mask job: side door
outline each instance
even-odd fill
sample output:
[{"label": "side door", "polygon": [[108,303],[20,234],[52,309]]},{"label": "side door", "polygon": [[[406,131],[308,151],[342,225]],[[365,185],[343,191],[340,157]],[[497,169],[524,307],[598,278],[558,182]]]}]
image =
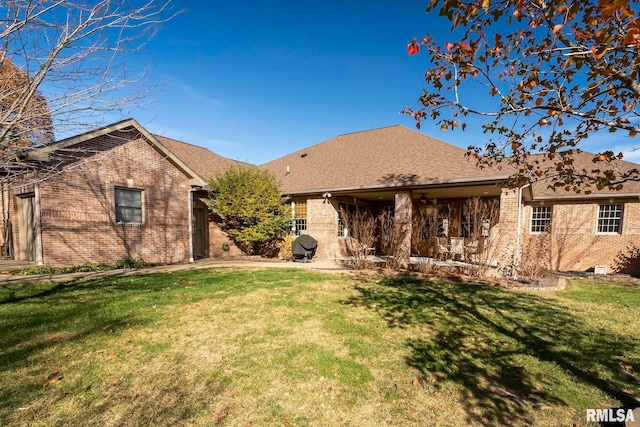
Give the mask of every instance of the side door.
[{"label": "side door", "polygon": [[22,260],[35,261],[37,258],[37,243],[36,239],[37,235],[36,224],[36,211],[35,196],[32,192],[24,195],[19,195],[17,199],[18,203],[18,221],[19,229],[20,259]]}]

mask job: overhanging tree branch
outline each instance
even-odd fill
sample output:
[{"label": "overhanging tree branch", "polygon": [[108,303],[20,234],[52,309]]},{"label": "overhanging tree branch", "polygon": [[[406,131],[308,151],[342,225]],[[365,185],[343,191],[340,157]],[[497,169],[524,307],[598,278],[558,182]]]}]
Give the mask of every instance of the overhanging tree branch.
[{"label": "overhanging tree branch", "polygon": [[[623,131],[633,137],[639,132],[637,103],[640,98],[640,20],[637,4],[628,2],[580,2],[558,1],[549,2],[513,0],[492,1],[432,0],[427,7],[428,13],[437,12],[452,23],[452,29],[467,29],[456,41],[438,43],[429,35],[409,43],[409,54],[416,54],[423,47],[430,58],[431,65],[425,74],[426,87],[419,99],[420,108],[405,107],[404,112],[413,116],[419,128],[421,121],[429,117],[444,130],[467,127],[461,119],[470,115],[485,117],[490,120],[482,129],[491,137],[484,147],[469,146],[469,155],[477,159],[479,166],[493,166],[504,161],[515,167],[513,183],[518,184],[539,179],[558,187],[579,191],[592,185],[598,188],[619,189],[622,182],[636,180],[632,173],[616,165],[623,156],[605,148],[594,155],[595,169],[577,170],[571,156],[580,152],[580,143],[592,133],[605,129],[610,132]],[[469,97],[462,103],[462,92],[471,90],[485,88],[494,100],[494,108],[488,108],[485,99],[480,103]],[[563,159],[550,164],[539,161],[535,154],[549,154]]]}]

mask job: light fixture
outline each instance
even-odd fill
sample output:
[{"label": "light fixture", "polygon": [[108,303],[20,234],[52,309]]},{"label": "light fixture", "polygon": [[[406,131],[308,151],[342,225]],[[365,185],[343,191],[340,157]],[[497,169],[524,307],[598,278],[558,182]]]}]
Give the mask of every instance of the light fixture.
[{"label": "light fixture", "polygon": [[425,194],[422,194],[422,195],[419,200],[422,204],[426,204],[427,202],[427,198]]}]

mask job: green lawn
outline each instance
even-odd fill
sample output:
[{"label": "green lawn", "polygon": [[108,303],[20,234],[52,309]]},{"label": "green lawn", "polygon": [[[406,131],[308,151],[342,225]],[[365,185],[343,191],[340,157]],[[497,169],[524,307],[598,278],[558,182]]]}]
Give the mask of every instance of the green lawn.
[{"label": "green lawn", "polygon": [[564,292],[527,293],[449,280],[403,280],[374,276],[325,275],[299,270],[220,269],[57,284],[0,285],[0,418],[4,425],[55,426],[222,425],[226,426],[521,425],[586,425],[586,408],[640,407],[640,284],[633,282],[572,281]]}]

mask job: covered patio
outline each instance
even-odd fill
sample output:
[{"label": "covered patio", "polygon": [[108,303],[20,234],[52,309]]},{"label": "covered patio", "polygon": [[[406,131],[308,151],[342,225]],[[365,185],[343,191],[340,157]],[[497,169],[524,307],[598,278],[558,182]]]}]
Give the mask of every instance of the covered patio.
[{"label": "covered patio", "polygon": [[338,243],[342,257],[366,257],[379,263],[391,257],[398,258],[398,265],[405,268],[421,259],[429,259],[439,263],[497,263],[491,257],[496,255],[491,247],[496,240],[494,230],[501,220],[501,201],[504,192],[498,182],[482,182],[474,183],[446,183],[410,188],[394,188],[347,191],[324,195],[324,203],[329,204],[335,209],[338,217]]}]

